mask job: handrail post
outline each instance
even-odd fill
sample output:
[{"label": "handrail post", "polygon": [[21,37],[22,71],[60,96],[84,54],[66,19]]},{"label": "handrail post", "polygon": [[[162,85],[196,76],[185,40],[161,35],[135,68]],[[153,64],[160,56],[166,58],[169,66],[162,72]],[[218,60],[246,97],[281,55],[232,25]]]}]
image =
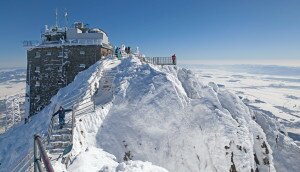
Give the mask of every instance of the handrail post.
[{"label": "handrail post", "polygon": [[37,135],[34,135],[34,172],[40,172],[44,170],[42,170],[41,161],[41,157],[39,156],[39,152],[38,145],[36,141],[36,139]]},{"label": "handrail post", "polygon": [[38,157],[38,150],[36,142],[36,138],[35,140],[36,136],[35,134],[34,137],[34,172],[38,172],[38,166],[37,162],[39,158]]},{"label": "handrail post", "polygon": [[77,104],[76,103],[73,107],[72,112],[72,133],[71,144],[73,144],[74,131],[75,123],[75,113],[77,108]]}]

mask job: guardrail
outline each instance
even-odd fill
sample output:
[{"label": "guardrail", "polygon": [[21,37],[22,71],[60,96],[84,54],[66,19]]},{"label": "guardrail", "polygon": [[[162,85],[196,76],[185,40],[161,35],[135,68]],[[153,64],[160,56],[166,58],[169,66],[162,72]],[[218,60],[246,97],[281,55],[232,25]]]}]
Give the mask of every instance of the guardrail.
[{"label": "guardrail", "polygon": [[36,41],[30,41],[32,40],[23,41],[23,47],[27,48],[44,47],[53,47],[67,45],[65,46],[72,45],[102,45],[103,47],[112,49],[113,47],[112,45],[104,43],[102,39],[72,39],[74,40],[70,40],[64,41],[66,40],[58,41],[42,41],[44,42]]},{"label": "guardrail", "polygon": [[40,136],[38,135],[34,135],[34,172],[43,172],[44,170],[43,166],[42,168],[41,158],[42,160],[44,165],[47,172],[54,172],[54,170],[52,166],[48,156],[45,149],[44,149],[42,141]]},{"label": "guardrail", "polygon": [[22,159],[21,160],[18,164],[18,165],[13,168],[12,171],[12,172],[27,171],[25,170],[30,171],[31,171],[31,162],[33,162],[34,155],[33,154],[33,150],[30,150],[32,151],[28,151],[30,152]]},{"label": "guardrail", "polygon": [[156,65],[176,65],[176,57],[173,61],[172,57],[142,57],[142,60],[148,63],[150,63]]}]

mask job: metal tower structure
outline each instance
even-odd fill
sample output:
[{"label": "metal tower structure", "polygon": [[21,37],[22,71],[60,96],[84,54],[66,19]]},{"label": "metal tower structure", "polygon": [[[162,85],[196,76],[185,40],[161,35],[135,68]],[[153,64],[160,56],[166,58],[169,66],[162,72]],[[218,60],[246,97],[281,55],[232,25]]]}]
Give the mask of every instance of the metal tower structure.
[{"label": "metal tower structure", "polygon": [[6,98],[6,106],[5,123],[5,130],[9,129],[9,128],[18,123],[21,122],[22,118],[21,112],[20,109],[20,94],[12,96]]}]

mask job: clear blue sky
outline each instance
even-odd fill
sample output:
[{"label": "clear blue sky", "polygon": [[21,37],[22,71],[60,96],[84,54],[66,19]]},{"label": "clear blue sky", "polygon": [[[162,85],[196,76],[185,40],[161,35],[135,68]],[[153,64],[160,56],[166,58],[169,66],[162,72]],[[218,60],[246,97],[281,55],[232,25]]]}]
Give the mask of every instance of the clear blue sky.
[{"label": "clear blue sky", "polygon": [[110,40],[115,46],[124,43],[132,47],[138,46],[147,56],[167,56],[175,52],[180,59],[204,61],[209,60],[255,61],[264,60],[271,61],[283,59],[293,62],[300,59],[300,0],[294,0],[170,0],[87,0],[83,1],[71,0],[16,0],[1,2],[0,11],[0,19],[2,23],[0,29],[0,66],[26,66],[26,51],[21,44],[23,40],[39,40],[41,31],[45,24],[51,25],[55,23],[54,11],[57,7],[61,16],[61,23],[63,19],[63,10],[67,8],[70,22],[83,21],[94,27],[100,27],[108,33]]}]

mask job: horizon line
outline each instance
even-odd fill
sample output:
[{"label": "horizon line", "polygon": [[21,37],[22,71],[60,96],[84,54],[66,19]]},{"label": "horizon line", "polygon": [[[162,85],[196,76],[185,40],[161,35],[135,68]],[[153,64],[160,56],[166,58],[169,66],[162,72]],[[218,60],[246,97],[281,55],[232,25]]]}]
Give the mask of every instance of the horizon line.
[{"label": "horizon line", "polygon": [[178,64],[185,65],[255,65],[274,66],[278,66],[295,67],[300,67],[300,60],[257,60],[253,61],[247,60],[178,60]]}]

